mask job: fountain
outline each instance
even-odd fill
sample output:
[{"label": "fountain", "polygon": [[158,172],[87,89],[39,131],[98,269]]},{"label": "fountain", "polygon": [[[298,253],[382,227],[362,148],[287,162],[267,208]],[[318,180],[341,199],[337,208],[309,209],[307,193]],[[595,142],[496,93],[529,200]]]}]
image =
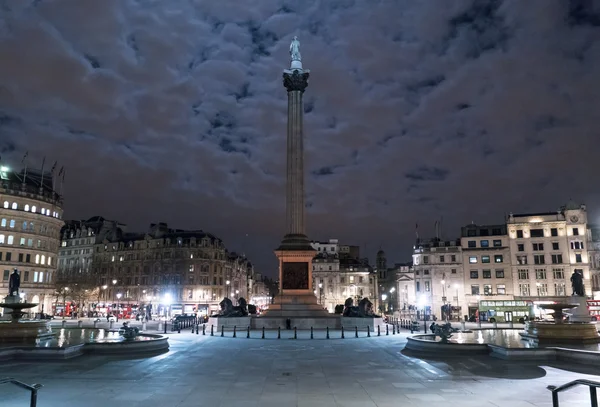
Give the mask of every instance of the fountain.
[{"label": "fountain", "polygon": [[49,321],[45,320],[21,320],[25,314],[22,310],[36,307],[37,303],[13,302],[0,303],[0,307],[11,310],[11,321],[0,321],[0,343],[9,342],[33,341],[46,338],[53,336]]},{"label": "fountain", "polygon": [[572,303],[556,303],[552,304],[541,304],[537,307],[547,310],[554,310],[553,317],[554,321],[530,321],[526,322],[524,331],[519,333],[522,337],[536,342],[553,343],[557,344],[566,342],[573,343],[577,343],[600,342],[600,337],[594,324],[583,322],[564,322],[564,315],[563,310],[569,310],[578,307],[580,304]]}]

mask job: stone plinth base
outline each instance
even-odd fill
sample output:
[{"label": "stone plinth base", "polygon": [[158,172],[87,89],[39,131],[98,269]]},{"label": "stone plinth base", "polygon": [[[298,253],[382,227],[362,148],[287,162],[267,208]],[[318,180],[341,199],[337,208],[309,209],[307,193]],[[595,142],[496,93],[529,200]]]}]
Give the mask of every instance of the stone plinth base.
[{"label": "stone plinth base", "polygon": [[16,323],[12,322],[0,322],[0,343],[11,342],[30,341],[34,341],[37,339],[47,338],[53,336],[50,325],[50,321],[46,320],[33,320],[31,321],[20,321]]},{"label": "stone plinth base", "polygon": [[579,306],[575,308],[568,312],[569,316],[569,322],[591,322],[591,317],[587,306],[587,302],[585,297],[579,296],[571,296],[569,302],[573,304],[578,304]]},{"label": "stone plinth base", "polygon": [[[374,318],[345,317],[341,317],[341,323],[345,330],[346,329],[354,330],[356,326],[361,331],[367,330],[367,325],[372,333],[373,332],[376,331],[378,325],[382,331],[385,331],[385,324],[382,317]],[[390,325],[390,331],[392,328]]]},{"label": "stone plinth base", "polygon": [[254,318],[247,316],[245,317],[210,317],[207,325],[209,326],[213,325],[216,330],[220,330],[223,325],[226,330],[233,329],[234,325],[239,329],[247,329],[248,326],[252,326],[251,320]]},{"label": "stone plinth base", "polygon": [[283,331],[286,327],[286,322],[289,317],[291,325],[292,330],[295,327],[300,330],[308,330],[312,327],[314,329],[324,329],[328,328],[332,330],[336,330],[341,328],[341,317],[331,314],[326,314],[329,315],[324,317],[298,316],[281,317],[275,316],[261,316],[252,319],[252,329],[274,329],[281,328]]},{"label": "stone plinth base", "polygon": [[329,318],[333,316],[319,304],[315,295],[311,293],[310,294],[294,295],[286,295],[286,294],[275,297],[274,304],[270,305],[268,310],[264,313],[264,317],[315,318]]},{"label": "stone plinth base", "polygon": [[519,332],[522,337],[540,342],[551,343],[575,343],[600,342],[600,336],[596,328],[595,324],[587,323],[567,323],[557,324],[550,322],[526,322],[524,332]]}]

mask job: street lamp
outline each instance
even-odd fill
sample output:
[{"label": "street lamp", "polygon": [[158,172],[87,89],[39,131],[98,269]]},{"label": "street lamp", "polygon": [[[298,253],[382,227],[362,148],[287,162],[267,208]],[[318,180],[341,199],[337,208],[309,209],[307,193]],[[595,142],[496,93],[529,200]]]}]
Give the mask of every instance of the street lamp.
[{"label": "street lamp", "polygon": [[118,320],[120,312],[120,300],[122,296],[122,293],[118,293],[116,294],[117,300],[117,317],[116,315],[117,320]]},{"label": "street lamp", "polygon": [[64,287],[63,294],[63,319],[65,319],[66,311],[66,297],[68,290],[69,292],[69,287]]},{"label": "street lamp", "polygon": [[163,301],[165,308],[165,323],[164,332],[166,335],[167,331],[167,326],[168,308],[171,303],[171,294],[169,293],[165,293]]},{"label": "street lamp", "polygon": [[319,290],[319,304],[322,306],[323,287],[323,284],[321,283],[318,284]]},{"label": "street lamp", "polygon": [[456,295],[457,313],[457,319],[460,320],[459,303],[459,295],[458,290],[459,286],[457,283],[453,285],[456,291]]},{"label": "street lamp", "polygon": [[424,333],[427,333],[426,321],[425,312],[425,304],[426,302],[425,295],[422,294],[419,298],[418,304],[419,306],[423,311],[424,331]]},{"label": "street lamp", "polygon": [[446,288],[445,283],[447,282],[443,279],[442,281],[441,279],[442,289],[442,298],[443,308],[442,306],[443,313],[442,317],[447,321],[448,321],[448,312],[446,309]]},{"label": "street lamp", "polygon": [[386,311],[385,302],[387,299],[387,294],[382,294],[381,296],[382,302],[381,309],[384,314],[385,314]]}]

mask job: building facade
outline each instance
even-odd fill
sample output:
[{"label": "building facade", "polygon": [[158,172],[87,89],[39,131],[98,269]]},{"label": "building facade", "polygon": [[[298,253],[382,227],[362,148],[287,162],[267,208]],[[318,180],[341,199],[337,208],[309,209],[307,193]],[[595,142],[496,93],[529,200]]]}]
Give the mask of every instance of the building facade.
[{"label": "building facade", "polygon": [[588,243],[591,239],[590,233],[587,227],[587,213],[585,205],[577,205],[571,202],[557,212],[524,214],[510,214],[507,220],[507,224],[510,240],[511,263],[514,285],[514,294],[517,299],[547,300],[551,297],[564,297],[572,294],[570,279],[573,272],[577,272],[583,275],[586,295],[592,296],[592,290],[590,267],[590,261],[588,253]]},{"label": "building facade", "polygon": [[320,304],[332,314],[335,310],[336,305],[344,304],[347,298],[353,298],[355,306],[363,298],[367,298],[374,304],[375,310],[379,307],[377,275],[367,262],[359,258],[360,254],[358,246],[340,245],[337,239],[331,239],[327,242],[311,242],[312,247],[318,252],[313,260],[313,282],[314,292]]},{"label": "building facade", "polygon": [[254,270],[250,262],[242,256],[228,252],[221,240],[208,232],[171,229],[164,223],[151,224],[149,231],[143,234],[119,231],[105,235],[103,241],[95,243],[92,264],[93,286],[100,290],[100,295],[94,308],[102,312],[114,312],[115,307],[123,313],[139,310],[150,310],[151,314],[160,316],[196,312],[210,314],[219,309],[219,303],[224,297],[228,297],[235,303],[241,297],[247,298],[253,287],[247,280],[253,279]]},{"label": "building facade", "polygon": [[512,300],[514,293],[510,255],[510,247],[506,224],[494,225],[471,225],[461,227],[461,247],[463,254],[463,262],[466,311],[465,315],[471,316],[476,314],[481,300]]},{"label": "building facade", "polygon": [[63,224],[62,198],[55,188],[56,179],[53,172],[44,172],[31,169],[15,172],[3,166],[0,171],[0,269],[3,273],[0,285],[0,294],[2,298],[8,294],[9,275],[16,269],[20,275],[20,295],[24,301],[40,304],[31,311],[50,313],[54,289],[54,276],[57,265],[57,257],[60,239],[60,231]]},{"label": "building facade", "polygon": [[413,263],[415,287],[415,294],[417,301],[417,307],[420,312],[424,311],[426,315],[432,315],[443,318],[457,318],[466,309],[463,267],[463,256],[460,239],[454,240],[442,240],[438,238],[419,240],[413,249]]}]

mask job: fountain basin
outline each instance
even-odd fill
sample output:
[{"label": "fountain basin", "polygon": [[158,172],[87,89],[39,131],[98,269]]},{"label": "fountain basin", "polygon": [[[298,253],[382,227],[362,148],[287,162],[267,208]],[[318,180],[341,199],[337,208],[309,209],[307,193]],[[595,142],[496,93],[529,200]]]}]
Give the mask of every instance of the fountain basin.
[{"label": "fountain basin", "polygon": [[29,321],[20,321],[16,322],[12,321],[0,321],[0,343],[13,342],[25,342],[29,341],[34,342],[39,339],[45,339],[53,336],[54,335],[51,329],[49,321],[43,320],[31,320]]},{"label": "fountain basin", "polygon": [[600,336],[595,325],[590,323],[558,323],[538,321],[530,321],[525,324],[525,331],[518,333],[524,338],[539,342],[552,343],[556,344],[561,343],[593,343],[600,342]]},{"label": "fountain basin", "polygon": [[161,335],[143,333],[134,338],[123,338],[118,332],[101,329],[69,328],[63,328],[55,331],[51,337],[40,339],[33,343],[5,343],[0,345],[0,360],[20,359],[37,360],[67,359],[88,354],[99,355],[113,355],[126,358],[131,357],[149,357],[169,351],[168,337]]}]

